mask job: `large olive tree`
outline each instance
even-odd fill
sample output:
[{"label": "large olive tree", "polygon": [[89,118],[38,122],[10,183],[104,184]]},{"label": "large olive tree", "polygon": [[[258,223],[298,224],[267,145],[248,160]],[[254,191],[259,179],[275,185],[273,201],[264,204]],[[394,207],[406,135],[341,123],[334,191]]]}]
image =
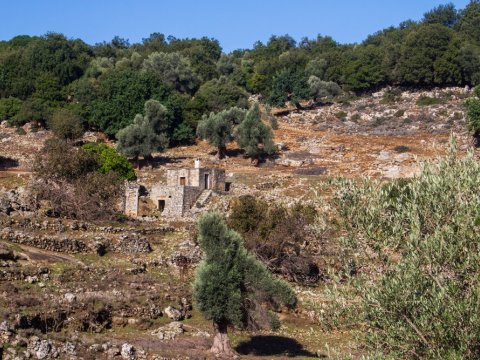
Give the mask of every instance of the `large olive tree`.
[{"label": "large olive tree", "polygon": [[214,212],[205,214],[198,222],[198,242],[204,253],[204,257],[197,270],[194,286],[194,298],[199,309],[208,320],[212,320],[215,333],[211,351],[216,354],[233,358],[236,354],[230,344],[227,334],[227,326],[234,326],[242,328],[250,326],[258,328],[264,323],[264,319],[268,318],[267,305],[275,307],[283,305],[293,309],[296,305],[297,300],[293,291],[287,283],[277,279],[266,269],[264,265],[247,252],[240,235],[227,227],[223,218],[219,213]]}]

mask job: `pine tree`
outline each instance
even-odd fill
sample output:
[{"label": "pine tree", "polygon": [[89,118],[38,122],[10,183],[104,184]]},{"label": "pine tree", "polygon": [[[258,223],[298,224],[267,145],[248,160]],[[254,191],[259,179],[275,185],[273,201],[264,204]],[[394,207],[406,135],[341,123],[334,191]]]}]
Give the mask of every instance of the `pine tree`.
[{"label": "pine tree", "polygon": [[215,334],[211,351],[216,354],[232,357],[237,356],[230,344],[227,334],[227,327],[232,325],[241,328],[258,328],[263,327],[269,314],[264,306],[278,307],[283,305],[289,308],[295,308],[297,299],[293,291],[286,282],[274,278],[264,265],[246,251],[241,236],[236,232],[228,228],[221,214],[214,212],[205,214],[198,222],[198,242],[204,253],[204,257],[197,270],[194,286],[194,298],[199,309],[207,320],[212,320]]}]

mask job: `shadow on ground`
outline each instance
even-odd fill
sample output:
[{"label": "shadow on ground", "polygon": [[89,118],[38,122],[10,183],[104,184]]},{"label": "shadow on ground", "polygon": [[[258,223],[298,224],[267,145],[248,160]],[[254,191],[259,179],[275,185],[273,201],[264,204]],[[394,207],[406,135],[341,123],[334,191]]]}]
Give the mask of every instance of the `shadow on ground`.
[{"label": "shadow on ground", "polygon": [[0,170],[5,170],[11,168],[18,167],[19,164],[17,160],[15,159],[3,156],[0,155]]},{"label": "shadow on ground", "polygon": [[[317,354],[312,353],[302,347],[304,346],[294,339],[281,336],[253,336],[249,341],[245,341],[239,344],[236,348],[237,352],[243,355],[270,356],[276,355],[295,356],[300,356],[317,358]],[[320,355],[323,359],[325,356]]]}]

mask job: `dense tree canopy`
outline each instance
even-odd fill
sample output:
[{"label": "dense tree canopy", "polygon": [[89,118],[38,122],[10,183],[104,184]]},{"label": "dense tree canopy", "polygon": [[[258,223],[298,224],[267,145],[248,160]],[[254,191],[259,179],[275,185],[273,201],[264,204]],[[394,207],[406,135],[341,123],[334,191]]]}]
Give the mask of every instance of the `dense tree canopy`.
[{"label": "dense tree canopy", "polygon": [[316,77],[314,88],[325,88],[327,82],[334,82],[344,90],[358,93],[374,91],[383,86],[390,85],[421,87],[464,85],[477,86],[480,81],[480,0],[471,0],[464,9],[457,9],[450,3],[439,6],[425,13],[421,21],[404,21],[396,27],[390,27],[376,32],[359,44],[340,44],[327,36],[319,36],[313,39],[304,38],[297,42],[290,35],[272,36],[266,43],[258,42],[251,48],[224,54],[217,40],[204,37],[197,39],[180,39],[155,32],[138,43],[132,44],[117,36],[110,41],[91,46],[78,39],[68,39],[63,34],[49,33],[41,37],[21,35],[0,43],[0,118],[8,119],[11,124],[20,125],[30,121],[47,122],[56,109],[75,104],[73,110],[87,121],[89,127],[100,130],[112,137],[121,129],[129,125],[148,99],[156,99],[168,108],[168,133],[172,145],[191,141],[198,123],[203,115],[222,111],[234,106],[247,109],[249,93],[260,94],[263,100],[274,106],[285,106],[288,102],[301,107],[301,102],[322,93],[312,89],[312,76]]}]

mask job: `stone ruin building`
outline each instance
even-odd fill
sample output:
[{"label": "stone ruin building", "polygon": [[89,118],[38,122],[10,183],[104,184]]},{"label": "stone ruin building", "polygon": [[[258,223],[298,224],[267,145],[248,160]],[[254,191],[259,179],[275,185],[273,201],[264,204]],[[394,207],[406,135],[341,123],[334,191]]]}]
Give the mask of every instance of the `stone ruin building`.
[{"label": "stone ruin building", "polygon": [[[169,216],[182,216],[193,207],[203,207],[214,191],[222,193],[229,190],[230,183],[225,181],[225,170],[218,168],[202,168],[199,160],[195,160],[194,168],[168,169],[166,174],[167,184],[155,184],[149,191],[148,197],[154,203],[156,208],[162,215]],[[124,209],[126,215],[131,216],[138,216],[140,189],[138,183],[128,183],[125,190]]]}]

